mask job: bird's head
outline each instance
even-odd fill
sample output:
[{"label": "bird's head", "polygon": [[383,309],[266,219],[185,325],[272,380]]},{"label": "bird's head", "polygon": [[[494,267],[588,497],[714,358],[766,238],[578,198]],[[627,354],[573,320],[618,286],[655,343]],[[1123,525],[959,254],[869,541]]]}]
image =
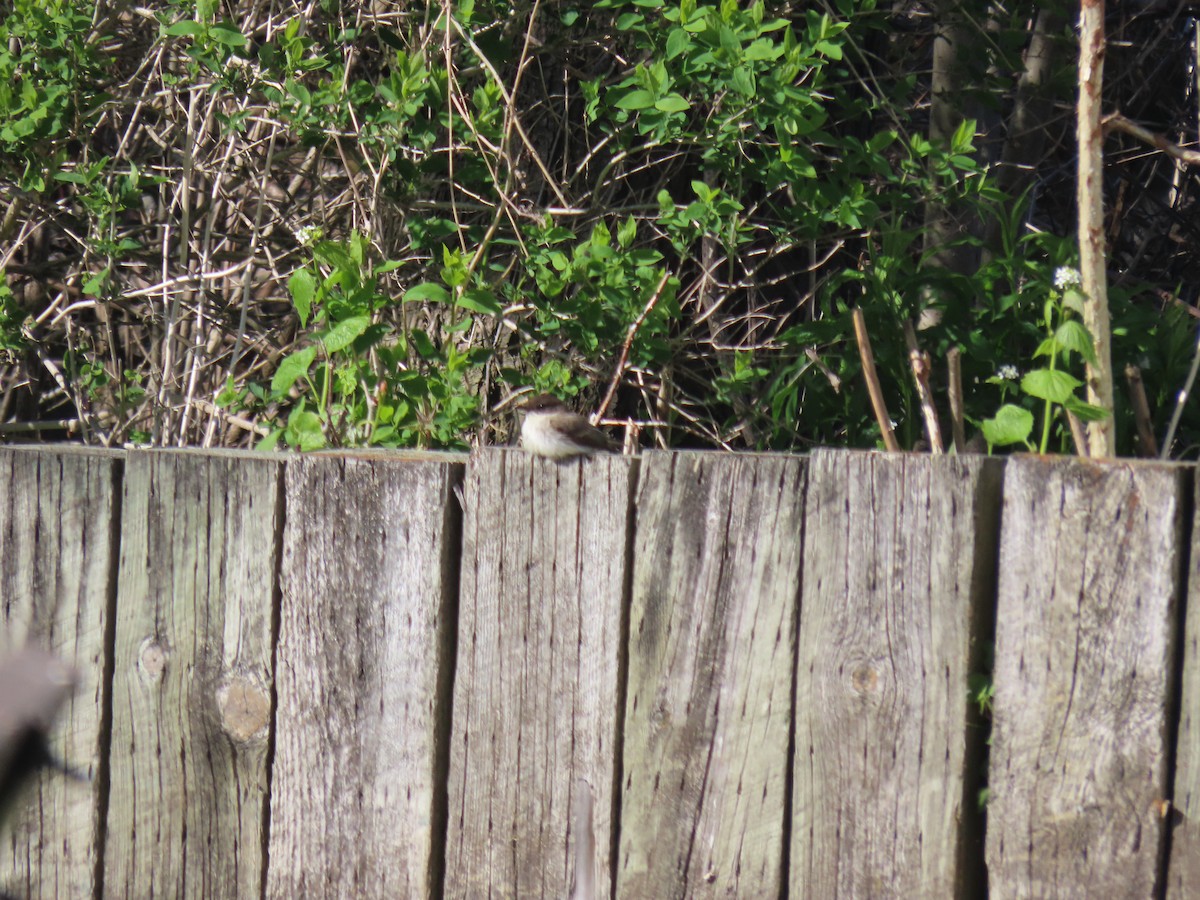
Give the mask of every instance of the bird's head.
[{"label": "bird's head", "polygon": [[522,409],[527,413],[560,413],[569,411],[567,405],[560,399],[548,393],[543,393],[532,396],[523,402]]}]

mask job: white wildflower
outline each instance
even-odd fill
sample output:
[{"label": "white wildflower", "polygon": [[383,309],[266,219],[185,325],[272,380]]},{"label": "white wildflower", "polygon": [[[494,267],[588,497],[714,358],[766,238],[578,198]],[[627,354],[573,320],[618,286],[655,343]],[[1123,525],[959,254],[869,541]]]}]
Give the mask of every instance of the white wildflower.
[{"label": "white wildflower", "polygon": [[1056,269],[1054,275],[1054,286],[1060,290],[1073,286],[1077,286],[1081,284],[1081,277],[1079,271],[1073,268],[1064,266]]},{"label": "white wildflower", "polygon": [[1008,381],[1016,381],[1019,377],[1020,373],[1016,366],[1010,364],[1006,364],[999,367],[996,374],[998,378]]},{"label": "white wildflower", "polygon": [[311,225],[307,225],[295,229],[295,236],[298,242],[304,246],[310,246],[320,240],[323,234],[322,230],[319,226]]}]

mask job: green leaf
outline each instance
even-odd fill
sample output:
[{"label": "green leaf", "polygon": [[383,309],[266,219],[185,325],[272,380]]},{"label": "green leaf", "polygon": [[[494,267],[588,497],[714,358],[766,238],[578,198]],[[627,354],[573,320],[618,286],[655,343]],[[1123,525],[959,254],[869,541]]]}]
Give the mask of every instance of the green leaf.
[{"label": "green leaf", "polygon": [[227,377],[226,383],[214,400],[215,405],[223,409],[230,409],[239,397],[239,391],[232,377]]},{"label": "green leaf", "polygon": [[1109,417],[1109,412],[1102,407],[1087,403],[1072,396],[1064,403],[1064,407],[1084,422],[1101,421]]},{"label": "green leaf", "polygon": [[691,43],[691,38],[687,31],[682,28],[673,28],[668,37],[666,45],[666,57],[668,60],[673,59],[685,51]]},{"label": "green leaf", "polygon": [[740,59],[742,48],[741,42],[733,30],[729,27],[725,25],[720,25],[718,31],[721,48],[728,55],[731,60],[736,61]]},{"label": "green leaf", "polygon": [[655,96],[650,92],[643,89],[636,89],[626,94],[614,103],[617,109],[638,110],[652,107],[655,103]]},{"label": "green leaf", "polygon": [[843,59],[843,53],[841,45],[828,41],[818,41],[814,46],[814,50],[830,59],[839,60]]},{"label": "green leaf", "polygon": [[325,446],[326,440],[322,427],[320,416],[316,413],[302,408],[296,408],[289,417],[287,431],[290,441],[303,451],[315,450]]},{"label": "green leaf", "polygon": [[372,446],[376,445],[391,444],[395,442],[396,434],[396,427],[389,425],[380,427],[374,429],[368,442],[368,444]]},{"label": "green leaf", "polygon": [[464,261],[462,251],[456,249],[452,250],[448,245],[443,245],[443,267],[441,271],[442,279],[447,286],[454,288],[462,286],[467,280],[467,274],[466,265]]},{"label": "green leaf", "polygon": [[1011,444],[1027,442],[1033,427],[1034,419],[1030,412],[1018,406],[1007,404],[999,409],[994,417],[980,423],[985,440],[992,446],[1003,446]]},{"label": "green leaf", "polygon": [[1097,359],[1092,338],[1086,327],[1076,319],[1066,319],[1055,332],[1055,339],[1065,350],[1077,352],[1089,363],[1095,364]]},{"label": "green leaf", "polygon": [[326,348],[329,353],[336,353],[346,348],[365,331],[370,324],[370,316],[355,316],[343,320],[326,332],[321,338]]},{"label": "green leaf", "polygon": [[89,278],[82,286],[82,293],[92,295],[99,295],[103,290],[108,279],[109,273],[109,268],[107,266]]},{"label": "green leaf", "polygon": [[1082,382],[1062,370],[1037,369],[1026,374],[1021,381],[1021,388],[1028,395],[1054,403],[1063,404],[1072,396],[1074,390],[1081,386]]},{"label": "green leaf", "polygon": [[387,28],[379,28],[376,33],[382,43],[394,50],[402,52],[406,51],[406,45],[395,31]]},{"label": "green leaf", "polygon": [[633,216],[629,216],[618,228],[617,235],[618,246],[622,249],[628,249],[631,245],[636,236],[637,227],[637,223]]},{"label": "green leaf", "polygon": [[285,88],[289,94],[303,106],[311,106],[312,102],[311,92],[303,85],[290,79],[285,84]]},{"label": "green leaf", "polygon": [[259,451],[268,452],[275,450],[284,431],[282,428],[276,428],[255,445],[255,449]]},{"label": "green leaf", "polygon": [[446,302],[450,301],[450,295],[446,288],[436,283],[423,283],[407,290],[402,298],[402,302],[428,301],[439,302]]},{"label": "green leaf", "polygon": [[1052,356],[1059,352],[1062,348],[1054,336],[1042,340],[1034,352],[1034,358],[1045,356],[1046,357]]},{"label": "green leaf", "polygon": [[756,92],[756,84],[754,76],[748,68],[744,67],[740,67],[734,70],[731,80],[731,84],[735,91],[745,96],[750,97],[754,96]]},{"label": "green leaf", "polygon": [[316,291],[316,282],[314,276],[306,269],[297,269],[289,279],[288,286],[302,326],[307,326],[311,311],[312,301]]},{"label": "green leaf", "polygon": [[247,39],[239,30],[229,23],[223,22],[211,26],[210,33],[214,40],[229,47],[245,47],[248,43]]},{"label": "green leaf", "polygon": [[282,360],[272,379],[271,386],[272,393],[278,396],[287,393],[298,379],[306,375],[316,355],[317,349],[314,345],[290,354]]},{"label": "green leaf", "polygon": [[419,356],[425,359],[435,359],[438,355],[436,347],[425,331],[418,329],[413,329],[410,336],[414,348]]},{"label": "green leaf", "polygon": [[1061,302],[1063,307],[1070,309],[1081,315],[1083,314],[1086,297],[1081,290],[1075,287],[1070,287],[1064,293]]},{"label": "green leaf", "polygon": [[472,289],[464,292],[456,301],[456,305],[474,312],[490,315],[499,315],[504,311],[491,292],[480,289]]},{"label": "green leaf", "polygon": [[657,100],[654,104],[655,108],[664,112],[681,112],[690,108],[690,102],[679,94],[671,93]]},{"label": "green leaf", "polygon": [[181,36],[195,36],[204,33],[204,26],[199,22],[191,20],[180,20],[162,30],[165,35],[174,37]]},{"label": "green leaf", "polygon": [[356,271],[355,264],[344,246],[338,242],[321,240],[313,246],[313,254],[320,261],[336,269],[352,273]]}]

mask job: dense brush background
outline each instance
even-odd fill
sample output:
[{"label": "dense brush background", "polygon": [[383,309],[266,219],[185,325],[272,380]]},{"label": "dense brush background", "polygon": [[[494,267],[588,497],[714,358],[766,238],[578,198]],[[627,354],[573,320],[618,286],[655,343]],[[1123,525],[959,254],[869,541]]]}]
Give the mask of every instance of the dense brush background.
[{"label": "dense brush background", "polygon": [[[890,412],[904,447],[923,437],[902,325],[914,321],[947,433],[947,354],[960,348],[969,433],[1007,401],[1041,411],[1013,377],[1034,366],[1058,267],[1074,265],[1076,3],[631,0],[501,2],[104,2],[17,0],[0,8],[0,438],[57,440],[69,435],[93,444],[461,447],[512,440],[514,396],[529,388],[553,391],[628,427],[642,445],[804,450],[815,443],[873,447],[880,437],[864,388],[849,310],[863,309]],[[1120,449],[1137,453],[1124,372],[1137,366],[1160,440],[1193,360],[1200,267],[1198,170],[1116,132],[1106,141],[1106,209]],[[1176,144],[1197,145],[1198,11],[1186,3],[1110,2],[1104,103]],[[1186,409],[1172,455],[1196,457],[1200,414]],[[1052,448],[1071,449],[1064,420],[1053,419]]]}]

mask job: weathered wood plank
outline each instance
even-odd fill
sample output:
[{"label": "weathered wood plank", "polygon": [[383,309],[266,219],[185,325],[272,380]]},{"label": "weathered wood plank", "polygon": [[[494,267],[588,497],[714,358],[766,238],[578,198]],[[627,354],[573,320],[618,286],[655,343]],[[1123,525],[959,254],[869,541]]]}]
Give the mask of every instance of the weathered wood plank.
[{"label": "weathered wood plank", "polygon": [[462,464],[397,458],[329,456],[290,460],[286,471],[287,521],[284,534],[281,617],[277,657],[278,705],[272,791],[267,895],[271,897],[390,898],[435,896],[441,877],[441,839],[445,818],[444,788],[458,545],[458,505],[452,490],[461,475]]},{"label": "weathered wood plank", "polygon": [[116,518],[120,465],[118,454],[58,449],[0,449],[0,657],[29,643],[49,651],[74,669],[76,688],[56,719],[49,745],[53,754],[88,780],[71,779],[56,771],[43,774],[17,799],[25,805],[6,822],[0,846],[0,889],[13,897],[90,897],[95,892],[102,822],[101,787],[108,766],[104,715],[108,693],[106,641],[117,566]]},{"label": "weathered wood plank", "polygon": [[1193,499],[1189,562],[1187,573],[1185,620],[1179,650],[1182,673],[1179,707],[1179,724],[1176,743],[1173,794],[1173,809],[1168,811],[1168,821],[1172,822],[1166,896],[1172,900],[1187,900],[1200,895],[1200,480],[1192,469]]},{"label": "weathered wood plank", "polygon": [[249,897],[260,893],[263,874],[263,829],[268,782],[267,753],[271,706],[273,593],[279,524],[279,462],[253,455],[134,451],[128,455],[125,474],[116,624],[111,787],[105,855],[106,896]]},{"label": "weathered wood plank", "polygon": [[979,633],[992,603],[1000,463],[976,457],[940,457],[821,451],[811,457],[808,480],[797,685],[790,897],[953,897],[978,873],[968,863],[968,850],[977,838],[971,768],[981,765],[983,733],[969,729],[968,675],[980,661]]},{"label": "weathered wood plank", "polygon": [[1182,539],[1183,468],[1163,465],[1021,458],[1009,461],[1005,484],[997,616],[993,742],[989,779],[987,859],[992,897],[1098,896],[1147,898],[1154,890],[1166,822],[1161,813],[1167,779],[1167,714]]},{"label": "weathered wood plank", "polygon": [[[627,566],[628,513],[635,463],[617,456],[555,464],[520,452],[495,450],[473,456],[466,476],[462,579],[450,770],[446,893],[448,897],[564,898],[570,887],[577,848],[594,846],[594,860],[581,859],[599,898],[611,895],[612,827],[623,597]],[[577,830],[569,810],[590,808],[573,795],[590,790],[591,821]]]},{"label": "weathered wood plank", "polygon": [[652,454],[644,457],[638,493],[629,646],[628,690],[625,711],[618,896],[677,898],[780,896],[785,852],[785,814],[802,536],[804,461],[793,457],[695,453]]}]

